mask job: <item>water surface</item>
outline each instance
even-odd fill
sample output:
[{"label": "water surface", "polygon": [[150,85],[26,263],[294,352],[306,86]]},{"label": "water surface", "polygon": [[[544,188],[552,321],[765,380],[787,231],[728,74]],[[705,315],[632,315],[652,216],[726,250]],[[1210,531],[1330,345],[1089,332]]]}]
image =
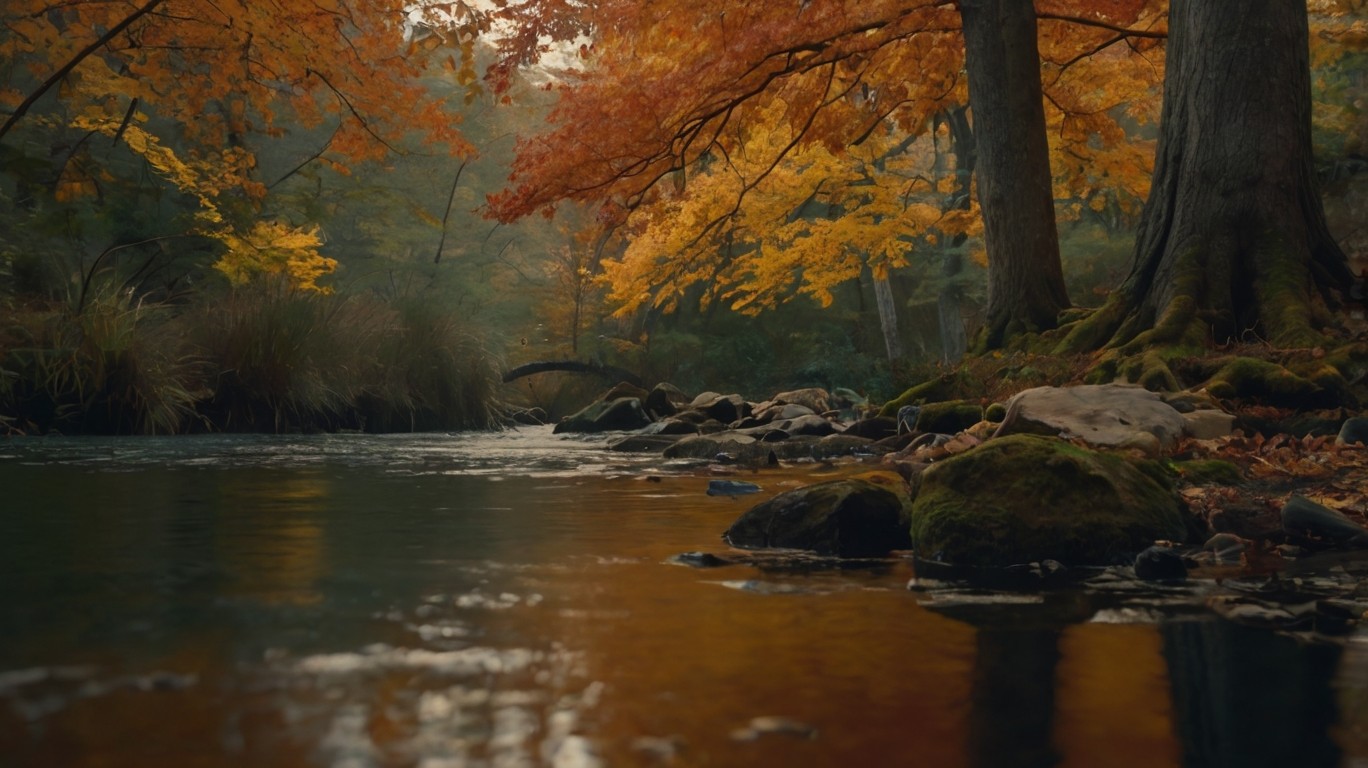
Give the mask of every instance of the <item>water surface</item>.
[{"label": "water surface", "polygon": [[702,570],[671,562],[682,551],[728,552],[718,536],[747,506],[788,488],[860,469],[806,464],[735,476],[762,485],[762,494],[735,499],[706,496],[709,468],[605,452],[601,440],[575,440],[533,429],[488,435],[18,439],[0,444],[0,766],[453,766],[1228,765],[1352,765],[1368,760],[1365,643],[1313,644],[1138,600],[1102,608],[1076,593],[1005,596],[908,590],[912,566],[903,558],[816,569],[773,558]]}]

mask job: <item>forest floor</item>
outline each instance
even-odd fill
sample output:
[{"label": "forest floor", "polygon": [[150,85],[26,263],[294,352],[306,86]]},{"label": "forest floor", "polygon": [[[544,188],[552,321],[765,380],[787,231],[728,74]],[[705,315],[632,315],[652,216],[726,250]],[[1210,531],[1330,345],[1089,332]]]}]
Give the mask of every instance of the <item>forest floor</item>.
[{"label": "forest floor", "polygon": [[[1339,512],[1360,525],[1368,528],[1368,445],[1357,443],[1350,445],[1336,444],[1339,425],[1350,417],[1368,415],[1368,384],[1361,375],[1352,385],[1349,401],[1333,403],[1332,407],[1298,408],[1285,403],[1274,404],[1255,398],[1218,400],[1220,407],[1235,416],[1235,431],[1231,436],[1208,440],[1183,439],[1166,459],[1175,468],[1189,462],[1221,461],[1239,469],[1240,482],[1179,475],[1179,491],[1191,509],[1217,533],[1232,533],[1242,538],[1246,546],[1242,563],[1247,572],[1266,573],[1280,571],[1293,558],[1325,549],[1328,543],[1292,538],[1281,529],[1280,511],[1289,498],[1299,495]],[[1080,384],[1095,362],[1094,355],[1059,356],[1018,353],[991,353],[967,359],[958,375],[982,391],[982,403],[1004,402],[1018,391],[1034,386]],[[1207,357],[1246,357],[1284,364],[1289,357],[1323,356],[1322,350],[1279,350],[1261,342],[1210,349]],[[1339,338],[1346,344],[1368,344],[1368,322],[1361,312],[1346,319]]]}]

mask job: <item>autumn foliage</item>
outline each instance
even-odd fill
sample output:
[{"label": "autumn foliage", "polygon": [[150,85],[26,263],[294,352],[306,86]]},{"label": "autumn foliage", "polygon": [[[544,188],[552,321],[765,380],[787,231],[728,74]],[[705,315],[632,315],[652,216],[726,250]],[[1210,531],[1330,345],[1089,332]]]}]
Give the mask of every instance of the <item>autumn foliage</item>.
[{"label": "autumn foliage", "polygon": [[[960,19],[954,4],[941,2],[814,2],[791,5],[712,2],[661,5],[612,2],[595,5],[592,41],[579,49],[577,68],[565,74],[549,131],[522,139],[510,189],[490,199],[493,213],[508,220],[571,200],[600,205],[602,225],[621,237],[622,255],[604,263],[604,275],[621,314],[649,305],[670,311],[694,285],[707,285],[701,299],[751,313],[804,293],[827,305],[833,287],[870,269],[877,279],[908,265],[917,255],[980,233],[977,215],[961,187],[972,168],[972,147],[952,148],[942,116],[967,104]],[[1120,224],[1134,221],[1147,191],[1154,144],[1142,132],[1156,121],[1163,64],[1164,4],[1155,2],[1066,2],[1040,3],[1040,46],[1057,198],[1066,201],[1062,215],[1076,217],[1086,208]]]},{"label": "autumn foliage", "polygon": [[[253,143],[281,135],[289,123],[306,129],[333,125],[331,136],[310,160],[343,172],[356,162],[382,158],[415,133],[433,150],[467,156],[473,152],[445,101],[454,94],[433,95],[418,79],[425,69],[439,65],[457,73],[468,91],[476,88],[472,47],[481,22],[461,4],[414,4],[389,0],[346,2],[148,0],[138,3],[58,3],[47,0],[14,0],[0,9],[0,69],[7,77],[0,85],[0,103],[6,111],[0,142],[26,129],[71,130],[104,135],[142,157],[153,172],[199,201],[198,232],[225,244],[220,270],[237,280],[257,271],[290,274],[301,288],[310,288],[336,264],[318,253],[320,244],[311,227],[260,215],[269,182],[257,177]],[[89,141],[53,138],[69,148],[53,193],[58,202],[105,194],[112,180],[92,156]]]}]

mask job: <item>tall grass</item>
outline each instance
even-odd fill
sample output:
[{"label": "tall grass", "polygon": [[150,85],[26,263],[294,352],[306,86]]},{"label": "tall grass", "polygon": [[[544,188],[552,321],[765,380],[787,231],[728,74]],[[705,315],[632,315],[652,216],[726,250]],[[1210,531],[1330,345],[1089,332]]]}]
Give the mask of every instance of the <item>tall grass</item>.
[{"label": "tall grass", "polygon": [[380,326],[384,329],[376,351],[378,377],[368,383],[360,402],[369,430],[382,431],[488,428],[495,421],[491,407],[495,391],[495,373],[490,358],[477,337],[465,329],[455,313],[415,299],[398,299],[389,305],[389,321]]},{"label": "tall grass", "polygon": [[292,290],[282,284],[262,282],[199,300],[189,307],[144,304],[125,292],[95,291],[83,303],[8,304],[0,318],[0,433],[72,433],[157,434],[211,430],[271,432],[337,430],[401,431],[489,428],[494,422],[491,407],[494,394],[494,372],[488,356],[454,313],[414,300],[390,302],[369,296],[344,297]]},{"label": "tall grass", "polygon": [[80,310],[68,304],[12,308],[0,333],[0,417],[10,431],[166,434],[182,431],[196,422],[195,404],[205,395],[205,366],[180,333],[174,318],[164,306],[145,306],[123,293],[103,291],[91,296]]},{"label": "tall grass", "polygon": [[381,431],[486,428],[491,425],[492,369],[480,346],[451,313],[414,301],[394,305],[369,296],[342,297],[290,290],[282,285],[261,283],[235,290],[221,301],[201,308],[193,318],[194,335],[217,371],[212,387],[215,394],[204,410],[221,429],[237,431],[271,431],[358,429]]}]

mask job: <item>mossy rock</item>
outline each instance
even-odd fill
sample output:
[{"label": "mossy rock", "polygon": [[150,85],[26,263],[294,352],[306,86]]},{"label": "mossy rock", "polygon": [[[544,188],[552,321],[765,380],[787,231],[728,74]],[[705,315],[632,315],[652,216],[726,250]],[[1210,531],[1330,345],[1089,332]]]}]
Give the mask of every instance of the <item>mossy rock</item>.
[{"label": "mossy rock", "polygon": [[989,568],[1052,559],[1071,565],[1100,565],[1124,563],[1158,539],[1183,540],[1190,537],[1191,520],[1167,481],[1165,471],[1151,461],[1147,467],[1115,454],[1092,452],[1054,438],[1029,435],[1016,435],[995,439],[974,450],[949,459],[924,471],[911,514],[912,541],[920,556],[953,564]]},{"label": "mossy rock", "polygon": [[1185,482],[1194,485],[1240,485],[1246,480],[1238,466],[1228,461],[1208,459],[1175,462],[1172,466],[1177,475]]},{"label": "mossy rock", "polygon": [[1001,423],[1004,419],[1007,413],[1007,408],[1005,404],[1001,403],[991,403],[984,411],[984,420],[994,423]]},{"label": "mossy rock", "polygon": [[923,432],[955,434],[983,420],[983,409],[978,405],[964,400],[944,401],[923,406],[917,417],[916,429]]},{"label": "mossy rock", "polygon": [[879,416],[891,418],[896,416],[898,410],[904,406],[932,402],[944,401],[956,397],[962,382],[962,373],[946,374],[919,384],[905,391],[897,397],[885,403],[879,411]]},{"label": "mossy rock", "polygon": [[790,548],[843,557],[870,557],[909,547],[907,496],[900,490],[901,479],[894,475],[888,479],[873,476],[825,482],[783,493],[747,511],[723,535],[730,545],[741,548]]}]

